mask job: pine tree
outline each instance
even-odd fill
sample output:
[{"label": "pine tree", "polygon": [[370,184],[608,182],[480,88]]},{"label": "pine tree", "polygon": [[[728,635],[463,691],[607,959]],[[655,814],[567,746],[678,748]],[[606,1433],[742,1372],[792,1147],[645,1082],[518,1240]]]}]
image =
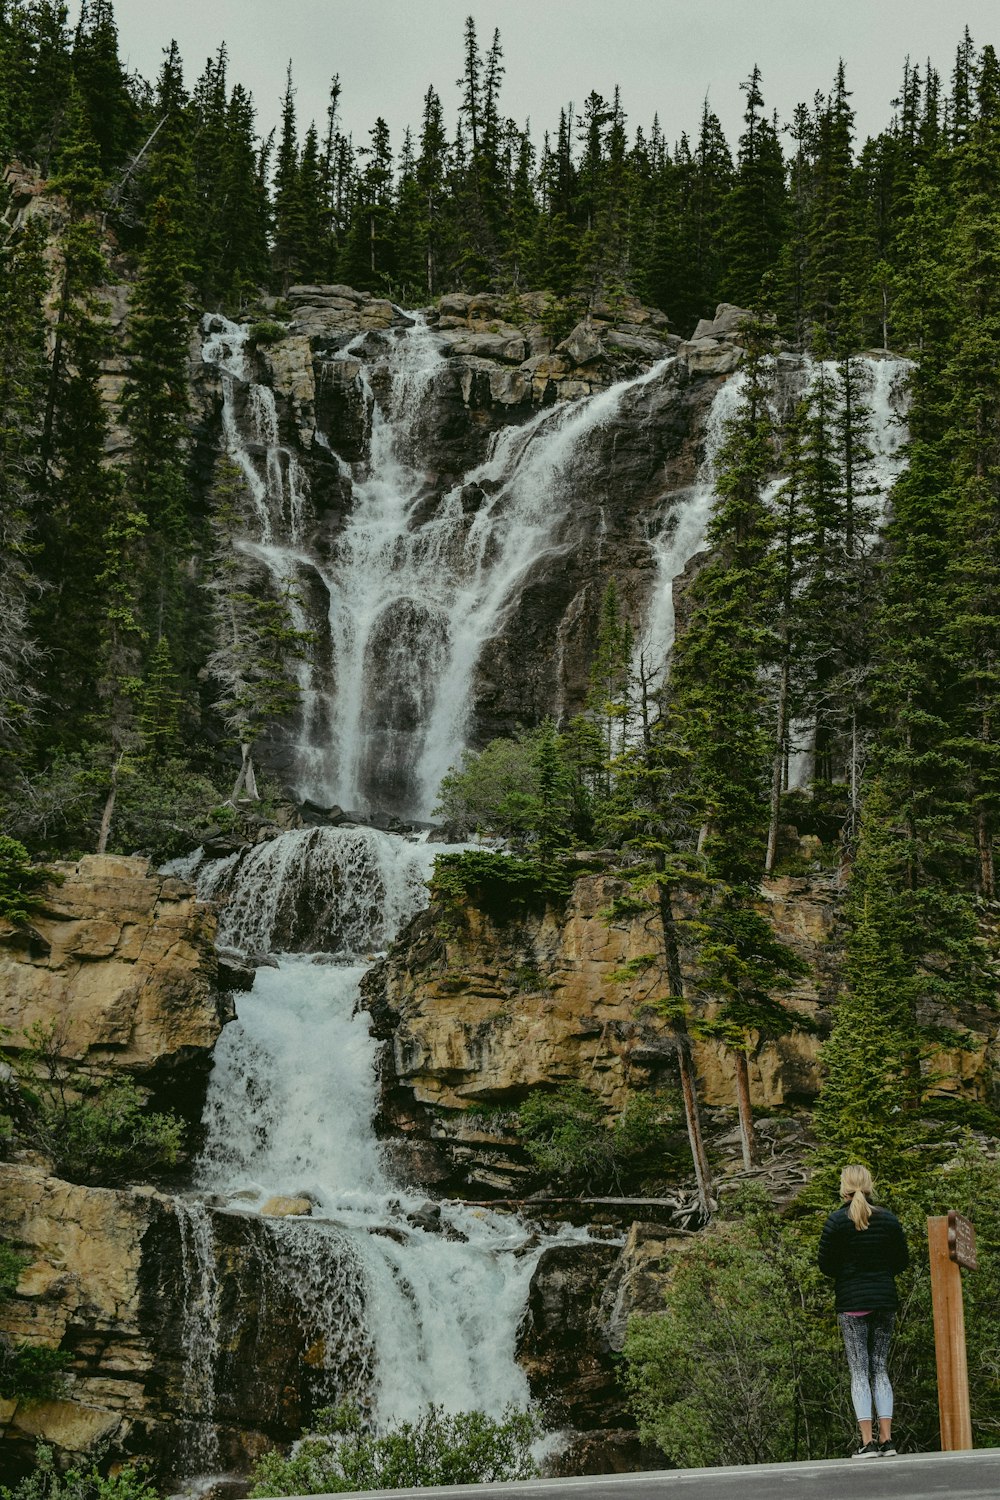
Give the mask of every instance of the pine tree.
[{"label": "pine tree", "polygon": [[273,197],[274,224],[272,262],[281,292],[286,292],[299,273],[304,237],[299,172],[299,153],[296,120],[295,96],[291,64],[289,62],[282,105],[281,127],[274,170]]},{"label": "pine tree", "polygon": [[424,282],[428,296],[433,297],[439,292],[449,259],[446,200],[449,154],[441,101],[433,87],[429,87],[425,96],[418,156],[415,167],[415,177],[420,197],[419,227],[423,242]]},{"label": "pine tree", "polygon": [[86,106],[97,145],[102,168],[106,173],[121,163],[137,139],[138,114],[119,55],[117,29],[111,0],[82,0],[72,53],[73,74]]},{"label": "pine tree", "polygon": [[698,847],[705,886],[696,928],[698,970],[707,993],[721,1002],[714,1018],[701,1028],[728,1044],[735,1064],[739,1115],[746,1165],[756,1160],[748,1074],[748,1055],[759,1040],[791,1029],[792,1019],[772,993],[783,978],[802,970],[790,949],[778,942],[757,907],[759,881],[765,864],[771,755],[765,670],[776,654],[774,625],[780,575],[774,547],[774,522],[765,496],[775,457],[765,354],[771,337],[761,324],[745,327],[746,348],[741,400],[717,459],[716,504],[707,535],[712,557],[695,578],[688,599],[689,620],[674,646],[670,677],[669,725],[690,767],[692,807],[701,826]]},{"label": "pine tree", "polygon": [[189,318],[187,277],[190,269],[186,236],[168,200],[162,196],[154,202],[146,233],[146,246],[133,296],[128,346],[129,376],[123,394],[123,407],[132,441],[130,469],[133,500],[158,536],[176,545],[184,535],[187,517],[186,461],[188,396],[187,375]]},{"label": "pine tree", "polygon": [[856,246],[856,224],[852,193],[854,113],[850,106],[843,61],[838,68],[832,93],[819,110],[815,128],[815,165],[813,170],[807,237],[808,256],[805,271],[807,309],[812,318],[823,325],[839,326]]},{"label": "pine tree", "polygon": [[953,732],[948,745],[964,764],[979,891],[989,900],[996,895],[994,848],[1000,813],[1000,543],[996,521],[1000,499],[1000,259],[1000,212],[997,205],[997,183],[1000,178],[1000,64],[991,46],[983,49],[976,85],[976,114],[959,153],[956,171],[958,210],[953,249],[957,285],[960,289],[960,318],[944,377],[952,390],[946,440],[952,463],[949,577],[951,587],[946,639],[954,670]]},{"label": "pine tree", "polygon": [[814,1127],[830,1161],[863,1161],[882,1177],[900,1184],[915,1169],[906,1152],[918,1137],[915,1112],[920,1100],[917,1036],[914,1019],[917,985],[912,960],[907,951],[907,919],[900,892],[905,879],[906,849],[893,824],[890,802],[880,784],[874,783],[865,799],[860,838],[848,896],[849,935],[846,974],[848,988],[838,1002],[833,1031],[821,1054],[825,1075],[814,1115]]},{"label": "pine tree", "polygon": [[40,445],[42,504],[38,535],[42,546],[40,571],[51,586],[40,611],[47,653],[44,691],[60,712],[46,717],[44,739],[77,746],[92,712],[98,688],[94,644],[99,632],[100,606],[93,583],[104,566],[104,540],[110,520],[113,484],[105,463],[107,415],[98,384],[108,339],[104,305],[97,294],[108,276],[98,217],[105,187],[83,100],[74,89],[70,97],[58,175],[53,184],[69,204],[70,220],[60,236],[56,317]]},{"label": "pine tree", "polygon": [[0,250],[0,761],[20,746],[38,699],[34,678],[41,664],[39,646],[31,612],[41,584],[34,567],[41,473],[38,444],[42,429],[46,387],[45,326],[39,312],[48,289],[48,274],[44,259],[45,234],[37,223],[28,226],[18,241]]},{"label": "pine tree", "polygon": [[722,292],[726,299],[744,307],[757,306],[764,278],[775,269],[782,245],[784,225],[785,175],[783,157],[776,127],[765,114],[760,69],[755,66],[749,78],[740,86],[746,94],[745,130],[740,139],[735,180],[725,205],[727,270]]}]

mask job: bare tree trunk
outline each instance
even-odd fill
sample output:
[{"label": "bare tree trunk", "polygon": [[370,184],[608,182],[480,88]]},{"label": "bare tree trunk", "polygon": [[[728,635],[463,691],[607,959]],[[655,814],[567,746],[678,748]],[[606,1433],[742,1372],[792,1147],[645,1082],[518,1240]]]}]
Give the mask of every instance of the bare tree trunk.
[{"label": "bare tree trunk", "polygon": [[987,899],[992,900],[995,895],[995,869],[992,837],[985,812],[981,809],[976,815],[976,841],[979,860],[981,894]]},{"label": "bare tree trunk", "polygon": [[786,742],[787,738],[787,712],[789,681],[789,664],[786,650],[782,667],[779,691],[777,715],[775,752],[773,760],[769,826],[765,867],[765,874],[770,875],[774,870],[777,854],[782,792],[782,788],[787,760]]},{"label": "bare tree trunk", "polygon": [[[713,1208],[711,1175],[704,1144],[697,1094],[697,1085],[691,1052],[690,1039],[685,1018],[682,1013],[670,1019],[677,1042],[680,1077],[687,1130],[696,1180],[699,1204],[705,1221],[710,1218]],[[669,885],[665,880],[657,879],[658,907],[664,943],[668,988],[671,997],[681,1002],[685,996]],[[663,869],[663,855],[657,855],[657,865]]]},{"label": "bare tree trunk", "polygon": [[257,788],[250,743],[241,743],[242,764],[229,799],[230,803],[235,804],[241,792],[245,791],[248,797],[255,801],[259,800],[259,793]]},{"label": "bare tree trunk", "polygon": [[750,1094],[748,1061],[746,1053],[742,1048],[736,1048],[734,1053],[737,1102],[742,1153],[744,1169],[748,1170],[759,1164],[760,1157],[754,1124]]},{"label": "bare tree trunk", "polygon": [[106,851],[116,803],[120,768],[124,756],[120,754],[112,767],[110,787],[103,809],[96,851],[97,855],[103,855]]}]

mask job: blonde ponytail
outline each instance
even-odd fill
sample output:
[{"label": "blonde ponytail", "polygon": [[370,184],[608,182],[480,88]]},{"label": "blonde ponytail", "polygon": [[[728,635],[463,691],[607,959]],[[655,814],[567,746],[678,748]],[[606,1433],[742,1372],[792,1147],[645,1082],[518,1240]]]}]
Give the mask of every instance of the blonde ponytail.
[{"label": "blonde ponytail", "polygon": [[840,1193],[842,1198],[849,1201],[848,1213],[857,1230],[867,1230],[871,1215],[871,1206],[869,1200],[874,1192],[873,1180],[867,1168],[861,1165],[851,1165],[843,1169],[840,1182]]}]

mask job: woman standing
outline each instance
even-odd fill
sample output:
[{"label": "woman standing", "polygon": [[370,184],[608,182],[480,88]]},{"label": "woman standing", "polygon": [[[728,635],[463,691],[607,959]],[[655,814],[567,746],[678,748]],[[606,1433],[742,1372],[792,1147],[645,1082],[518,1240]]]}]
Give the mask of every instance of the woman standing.
[{"label": "woman standing", "polygon": [[[887,1371],[887,1359],[898,1301],[894,1277],[908,1265],[908,1254],[902,1228],[894,1213],[873,1203],[873,1180],[866,1167],[854,1164],[843,1169],[840,1182],[841,1207],[829,1215],[822,1233],[818,1256],[819,1270],[835,1279],[836,1310],[845,1345],[851,1379],[852,1398],[862,1437],[853,1457],[864,1458],[893,1455],[897,1451],[891,1437],[893,1394]],[[873,1439],[873,1403],[879,1424],[878,1440]]]}]

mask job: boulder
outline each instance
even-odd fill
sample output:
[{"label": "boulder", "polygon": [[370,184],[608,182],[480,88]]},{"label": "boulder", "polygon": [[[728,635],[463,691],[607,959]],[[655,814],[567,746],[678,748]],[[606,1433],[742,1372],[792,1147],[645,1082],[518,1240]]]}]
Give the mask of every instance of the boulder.
[{"label": "boulder", "polygon": [[605,348],[601,340],[587,323],[579,323],[572,331],[557,347],[557,351],[566,355],[573,365],[580,366],[592,363],[605,357]]},{"label": "boulder", "polygon": [[707,337],[720,338],[732,337],[738,334],[741,323],[755,316],[751,311],[729,303],[719,303],[713,319],[700,319],[691,340],[696,340]]},{"label": "boulder", "polygon": [[301,1196],[290,1196],[276,1195],[266,1200],[260,1209],[262,1215],[274,1217],[286,1217],[311,1216],[313,1205],[311,1198]]},{"label": "boulder", "polygon": [[734,344],[721,341],[714,337],[702,336],[681,344],[677,350],[677,355],[686,365],[690,374],[698,376],[713,375],[728,375],[737,368],[742,358],[742,350]]},{"label": "boulder", "polygon": [[524,339],[518,336],[511,337],[502,333],[479,332],[447,334],[444,346],[447,353],[457,356],[474,357],[499,361],[506,364],[520,364],[525,358]]}]

